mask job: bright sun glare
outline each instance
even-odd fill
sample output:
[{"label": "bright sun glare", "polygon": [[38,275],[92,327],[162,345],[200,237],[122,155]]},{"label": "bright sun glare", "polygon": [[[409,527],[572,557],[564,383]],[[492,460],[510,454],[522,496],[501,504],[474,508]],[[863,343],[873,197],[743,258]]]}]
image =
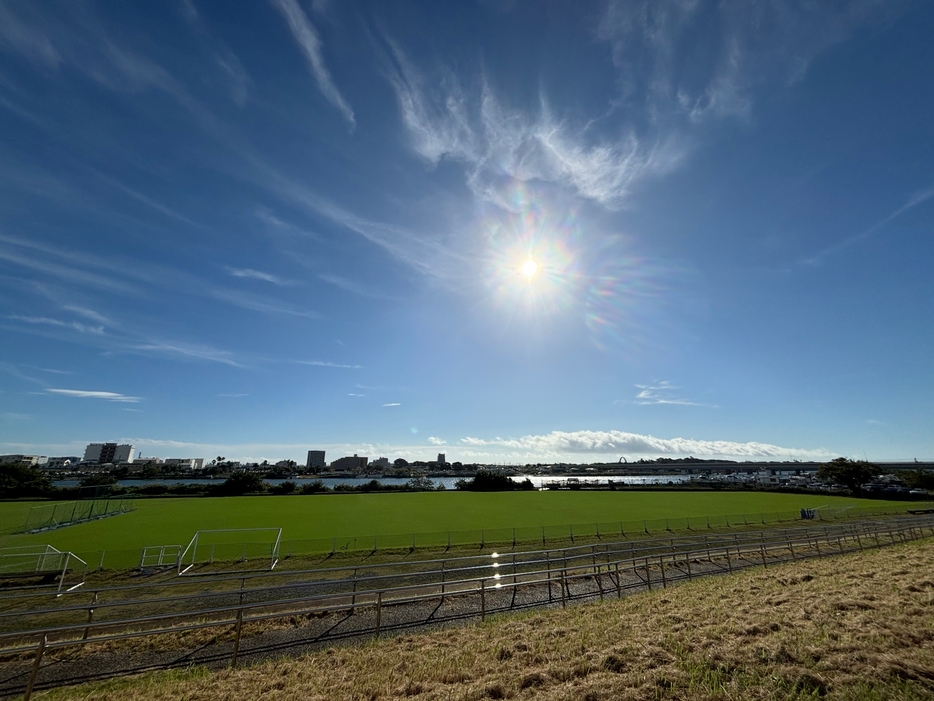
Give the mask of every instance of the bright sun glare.
[{"label": "bright sun glare", "polygon": [[526,277],[531,277],[537,272],[538,266],[535,261],[531,260],[527,260],[521,267],[521,271]]}]

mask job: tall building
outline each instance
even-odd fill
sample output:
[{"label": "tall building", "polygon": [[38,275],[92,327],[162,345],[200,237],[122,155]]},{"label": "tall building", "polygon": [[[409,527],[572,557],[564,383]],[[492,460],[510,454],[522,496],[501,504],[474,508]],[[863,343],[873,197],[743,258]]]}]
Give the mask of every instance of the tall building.
[{"label": "tall building", "polygon": [[321,450],[309,450],[307,453],[306,469],[322,469],[326,466],[325,457],[325,451]]},{"label": "tall building", "polygon": [[439,466],[443,467],[446,463],[446,454],[444,453],[439,453],[437,459]]},{"label": "tall building", "polygon": [[83,461],[100,464],[127,462],[133,462],[134,454],[134,446],[129,444],[103,443],[93,443],[88,445],[85,452]]}]

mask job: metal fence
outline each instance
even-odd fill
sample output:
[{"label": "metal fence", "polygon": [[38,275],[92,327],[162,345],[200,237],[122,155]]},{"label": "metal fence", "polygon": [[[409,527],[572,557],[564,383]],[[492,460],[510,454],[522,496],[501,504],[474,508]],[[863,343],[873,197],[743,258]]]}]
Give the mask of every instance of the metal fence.
[{"label": "metal fence", "polygon": [[[526,607],[568,605],[572,600],[621,597],[627,592],[649,590],[708,575],[733,572],[743,568],[862,550],[934,535],[934,515],[922,515],[881,520],[702,535],[695,534],[638,540],[617,540],[570,547],[414,561],[288,571],[256,572],[196,580],[177,578],[159,582],[80,590],[54,606],[53,600],[22,592],[0,597],[0,645],[5,656],[33,654],[30,670],[22,669],[19,677],[26,699],[36,686],[43,658],[48,651],[212,628],[230,628],[234,637],[229,644],[184,660],[217,663],[226,658],[232,666],[245,654],[263,654],[262,644],[245,650],[242,646],[244,625],[276,620],[316,616],[324,633],[314,632],[311,619],[305,618],[308,635],[292,645],[333,640],[335,623],[326,616],[338,614],[355,622],[348,635],[379,635],[389,630],[492,614]],[[111,676],[129,671],[119,666],[100,675]],[[11,630],[26,619],[30,626]],[[172,661],[149,666],[172,666]]]},{"label": "metal fence", "polygon": [[[282,539],[279,545],[280,566],[286,566],[287,559],[342,553],[365,553],[413,551],[424,548],[442,550],[475,547],[479,550],[506,547],[547,547],[626,538],[640,538],[667,533],[698,532],[731,528],[747,528],[762,525],[788,524],[802,521],[801,510],[730,515],[620,521],[528,527],[473,529],[401,534],[386,534],[363,536],[337,536],[313,539]],[[163,564],[169,564],[164,554],[174,552],[176,548],[184,549],[185,543],[148,545],[145,559],[141,550],[79,550],[75,551],[95,570],[131,568],[160,559],[154,553],[163,552]],[[933,508],[934,503],[908,503],[876,507],[826,507],[814,509],[814,519],[821,522],[833,522],[854,518],[863,518],[904,513],[910,509]],[[241,542],[238,547],[228,546],[226,559],[247,560],[255,550],[267,558],[268,552],[263,543]],[[212,562],[222,558],[213,556]]]}]

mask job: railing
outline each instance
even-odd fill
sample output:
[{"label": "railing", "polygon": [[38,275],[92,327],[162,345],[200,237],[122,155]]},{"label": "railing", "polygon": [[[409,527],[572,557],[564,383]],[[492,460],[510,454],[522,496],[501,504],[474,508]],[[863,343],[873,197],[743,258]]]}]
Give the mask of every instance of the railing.
[{"label": "railing", "polygon": [[[281,567],[288,559],[334,555],[339,553],[398,552],[425,549],[448,550],[473,546],[480,550],[502,547],[555,547],[591,542],[683,532],[691,533],[730,528],[740,528],[801,522],[800,509],[776,512],[569,524],[548,526],[492,528],[362,536],[337,536],[313,539],[281,539],[277,556],[282,560]],[[932,502],[905,502],[883,506],[822,507],[814,509],[815,521],[830,522],[905,513],[908,509],[933,508]],[[97,571],[108,569],[127,569],[138,566],[142,560],[141,548],[129,550],[81,550],[75,551]],[[260,546],[266,545],[263,557],[270,557],[269,546],[261,543],[241,543],[243,556],[240,548],[225,556],[233,560],[254,557],[259,558]],[[184,550],[184,544],[163,545],[168,549],[178,547]]]},{"label": "railing", "polygon": [[[410,607],[426,601],[437,601],[436,612],[448,602],[458,603],[450,615],[428,617],[433,621],[479,616],[531,606],[565,605],[574,600],[617,595],[632,591],[661,587],[702,576],[731,572],[747,567],[831,555],[904,542],[934,534],[934,516],[917,516],[883,521],[813,526],[776,530],[601,543],[567,548],[430,560],[280,572],[257,572],[198,579],[89,589],[76,596],[91,596],[87,603],[29,608],[37,597],[19,593],[1,598],[0,627],[29,618],[30,628],[0,632],[4,655],[34,655],[25,690],[27,700],[36,682],[43,657],[49,650],[212,628],[231,627],[234,638],[229,656],[231,666],[238,663],[244,624],[291,617],[339,612],[367,616],[366,630],[378,637],[387,629],[421,624],[402,613],[402,623],[384,624],[386,607]],[[191,591],[194,585],[220,587],[215,591]]]}]

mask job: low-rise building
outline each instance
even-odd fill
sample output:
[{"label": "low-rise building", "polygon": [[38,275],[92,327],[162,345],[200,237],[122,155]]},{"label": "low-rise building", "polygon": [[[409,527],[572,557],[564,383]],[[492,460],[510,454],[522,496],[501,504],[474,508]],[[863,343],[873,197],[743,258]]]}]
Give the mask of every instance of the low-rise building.
[{"label": "low-rise building", "polygon": [[12,454],[8,455],[0,455],[0,464],[16,464],[23,463],[32,466],[44,466],[48,460],[47,456],[16,454]]},{"label": "low-rise building", "polygon": [[351,457],[343,457],[331,462],[330,469],[334,471],[350,471],[365,470],[368,463],[368,457],[359,457],[355,454]]}]

